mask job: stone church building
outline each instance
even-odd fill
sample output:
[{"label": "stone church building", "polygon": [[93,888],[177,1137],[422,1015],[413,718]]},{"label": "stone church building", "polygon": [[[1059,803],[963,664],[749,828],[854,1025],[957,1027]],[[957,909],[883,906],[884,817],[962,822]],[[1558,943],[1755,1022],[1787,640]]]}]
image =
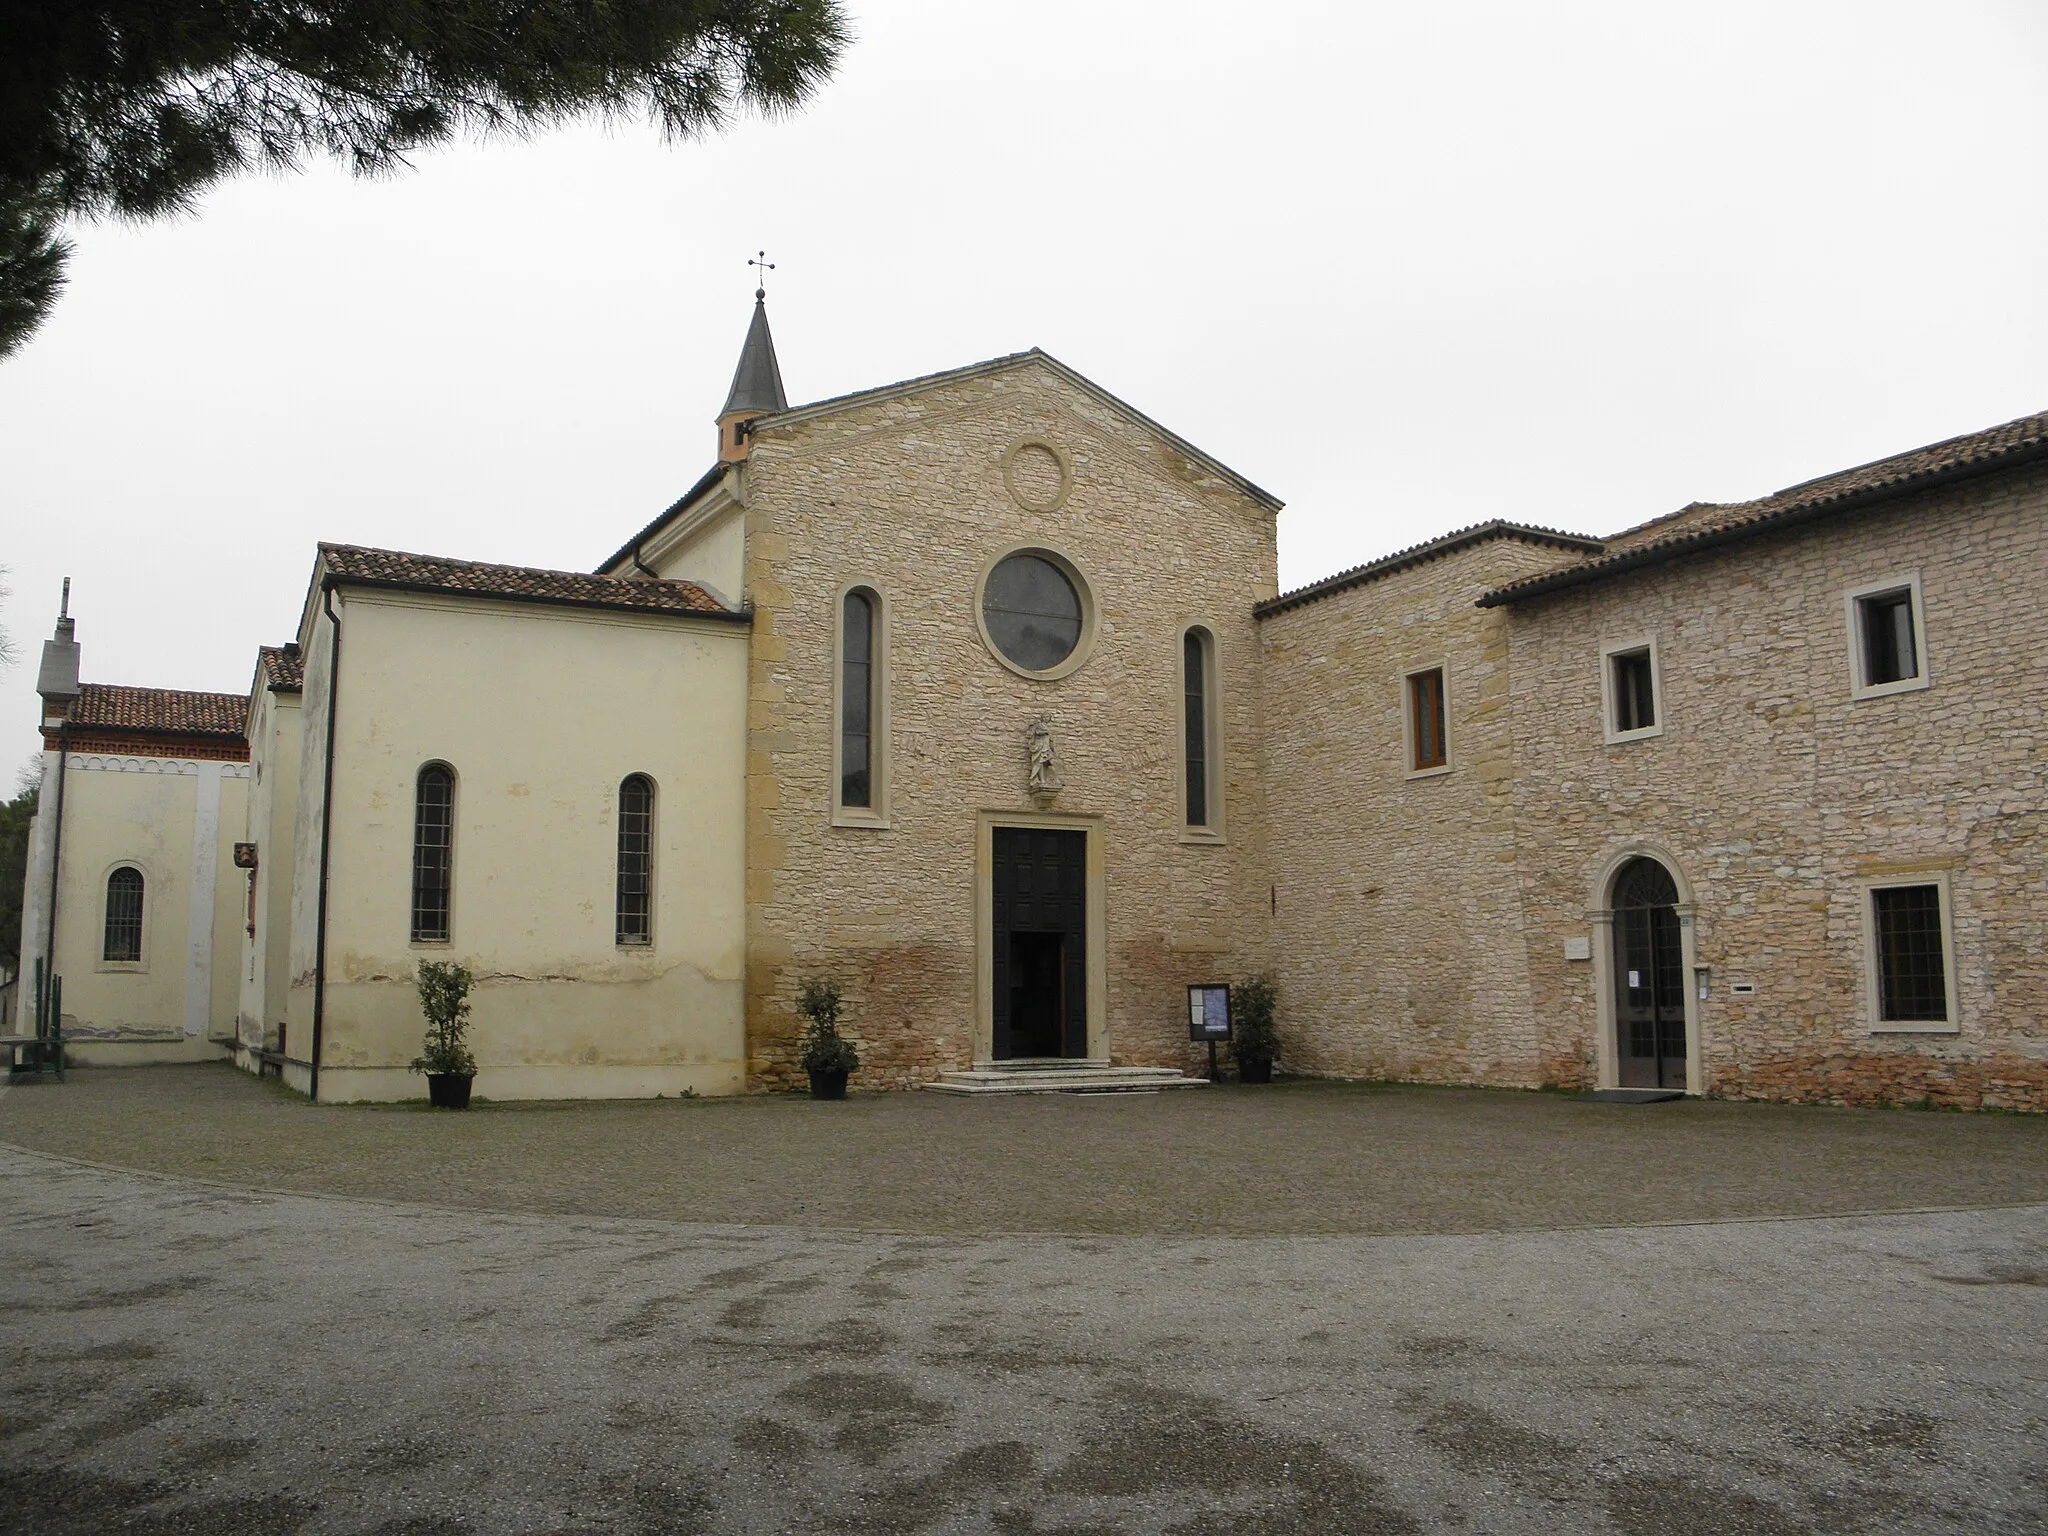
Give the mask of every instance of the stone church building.
[{"label": "stone church building", "polygon": [[1185,988],[1269,972],[1281,991],[1282,1067],[1306,1073],[1511,1086],[1631,1086],[1786,1099],[2048,1108],[2048,624],[2048,414],[1730,505],[1695,505],[1605,538],[1492,521],[1281,594],[1276,584],[1275,497],[1039,350],[791,409],[759,297],[707,474],[587,574],[321,544],[293,639],[259,654],[246,695],[83,684],[69,615],[43,655],[45,778],[31,844],[23,951],[63,977],[65,1028],[88,1063],[230,1056],[325,1100],[419,1097],[416,962],[453,957],[474,970],[478,1093],[498,1099],[736,1092],[794,1084],[797,984],[838,978],[868,1087],[977,1082],[1022,1062],[1193,1070]]}]

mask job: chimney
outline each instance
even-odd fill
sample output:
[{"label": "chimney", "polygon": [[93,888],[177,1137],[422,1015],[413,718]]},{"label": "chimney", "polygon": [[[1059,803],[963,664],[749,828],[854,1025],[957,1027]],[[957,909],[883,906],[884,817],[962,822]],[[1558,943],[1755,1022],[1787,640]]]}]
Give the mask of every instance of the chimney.
[{"label": "chimney", "polygon": [[68,576],[64,578],[60,611],[53,638],[43,644],[37,690],[43,701],[43,715],[47,725],[63,721],[80,692],[80,649],[74,637],[75,624],[67,612],[71,580]]}]

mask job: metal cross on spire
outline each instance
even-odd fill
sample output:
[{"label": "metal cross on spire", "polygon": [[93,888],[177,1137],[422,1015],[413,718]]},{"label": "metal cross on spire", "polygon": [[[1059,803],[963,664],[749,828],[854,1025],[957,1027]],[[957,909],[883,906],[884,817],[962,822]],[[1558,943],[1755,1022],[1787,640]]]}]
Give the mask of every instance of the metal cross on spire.
[{"label": "metal cross on spire", "polygon": [[757,299],[765,299],[765,271],[775,269],[776,264],[765,262],[765,250],[757,252],[757,258],[749,259],[748,266],[759,269],[757,276]]}]

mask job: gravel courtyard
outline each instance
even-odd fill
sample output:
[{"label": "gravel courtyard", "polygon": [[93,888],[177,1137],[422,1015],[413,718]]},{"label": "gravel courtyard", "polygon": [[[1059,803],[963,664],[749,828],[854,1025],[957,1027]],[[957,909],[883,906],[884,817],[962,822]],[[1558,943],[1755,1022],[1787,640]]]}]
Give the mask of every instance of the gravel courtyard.
[{"label": "gravel courtyard", "polygon": [[235,1536],[957,1531],[1009,1536],[1602,1531],[1650,1533],[2040,1532],[2048,1511],[2048,1120],[1696,1103],[1623,1110],[1546,1096],[1301,1084],[1132,1099],[963,1102],[921,1097],[484,1108],[467,1116],[308,1106],[223,1069],[98,1072],[0,1093],[1,1532]]}]

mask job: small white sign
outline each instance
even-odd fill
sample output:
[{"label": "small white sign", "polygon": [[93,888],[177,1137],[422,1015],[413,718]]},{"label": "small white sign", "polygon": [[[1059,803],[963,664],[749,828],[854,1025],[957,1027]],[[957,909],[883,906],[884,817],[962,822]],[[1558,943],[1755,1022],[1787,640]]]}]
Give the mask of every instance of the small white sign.
[{"label": "small white sign", "polygon": [[1564,958],[1568,961],[1586,961],[1591,959],[1591,940],[1585,936],[1566,937],[1564,944]]},{"label": "small white sign", "polygon": [[1639,989],[1642,985],[1639,971],[1631,969],[1628,973],[1628,988],[1633,989]]}]

